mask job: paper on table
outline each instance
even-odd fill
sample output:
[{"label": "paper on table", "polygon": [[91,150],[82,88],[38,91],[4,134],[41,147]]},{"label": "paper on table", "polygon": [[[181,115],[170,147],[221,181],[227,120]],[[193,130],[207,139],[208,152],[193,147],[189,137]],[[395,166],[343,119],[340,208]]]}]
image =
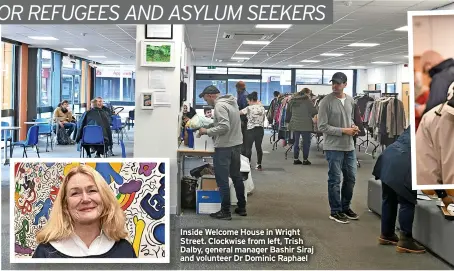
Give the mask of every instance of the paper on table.
[{"label": "paper on table", "polygon": [[425,195],[420,195],[422,194],[418,195],[417,194],[417,199],[422,200],[431,200],[431,198]]},{"label": "paper on table", "polygon": [[148,84],[150,89],[165,89],[165,74],[163,71],[159,70],[151,70],[149,71]]}]

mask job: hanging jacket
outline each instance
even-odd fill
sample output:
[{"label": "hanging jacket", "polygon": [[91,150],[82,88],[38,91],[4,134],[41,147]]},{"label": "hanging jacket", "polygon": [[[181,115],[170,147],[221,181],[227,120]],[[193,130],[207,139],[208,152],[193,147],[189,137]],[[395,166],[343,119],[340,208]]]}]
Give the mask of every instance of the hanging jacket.
[{"label": "hanging jacket", "polygon": [[288,125],[288,130],[293,131],[314,131],[313,116],[317,115],[317,111],[309,96],[300,92],[294,95],[288,105],[285,121]]},{"label": "hanging jacket", "polygon": [[359,129],[359,134],[358,132],[357,136],[365,136],[366,134],[363,123],[363,118],[362,120],[360,109],[358,104],[356,102],[354,105],[354,123]]},{"label": "hanging jacket", "polygon": [[112,138],[112,132],[109,119],[108,120],[107,115],[102,109],[95,107],[90,110],[85,112],[80,119],[78,123],[78,128],[76,136],[76,140],[77,144],[82,138],[83,128],[88,125],[97,125],[102,127],[104,138],[106,145],[111,145],[113,141]]},{"label": "hanging jacket", "polygon": [[417,204],[417,191],[412,189],[411,151],[411,146],[410,127],[408,127],[399,137],[395,142],[388,146],[378,158],[372,173],[376,180],[380,180],[394,190],[397,194],[413,204]]}]

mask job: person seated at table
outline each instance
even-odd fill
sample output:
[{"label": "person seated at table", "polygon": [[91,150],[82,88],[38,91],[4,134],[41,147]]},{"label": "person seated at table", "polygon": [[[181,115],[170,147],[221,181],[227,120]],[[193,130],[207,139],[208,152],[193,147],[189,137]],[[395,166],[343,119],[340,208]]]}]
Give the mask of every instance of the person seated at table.
[{"label": "person seated at table", "polygon": [[59,125],[59,127],[65,129],[68,136],[69,138],[71,135],[75,130],[76,126],[75,119],[72,114],[68,107],[69,103],[67,100],[63,100],[58,106],[54,112],[54,118],[57,124],[53,127],[56,131],[56,125]]},{"label": "person seated at table", "polygon": [[108,118],[101,108],[96,106],[97,102],[97,99],[93,99],[91,102],[92,108],[84,113],[80,119],[78,124],[79,128],[76,137],[76,142],[79,143],[83,136],[83,131],[85,126],[90,125],[97,125],[101,127],[103,131],[104,141],[105,146],[95,145],[85,145],[83,146],[86,152],[88,157],[91,158],[91,154],[90,150],[91,148],[95,149],[97,153],[96,156],[98,158],[104,155],[104,149],[107,151],[113,142],[112,137],[112,132]]},{"label": "person seated at table", "polygon": [[126,217],[110,187],[101,175],[92,167],[85,165],[80,165],[70,170],[63,180],[50,214],[49,219],[42,229],[38,233],[36,237],[38,245],[32,257],[37,258],[138,258],[129,239],[129,235],[126,229]]}]

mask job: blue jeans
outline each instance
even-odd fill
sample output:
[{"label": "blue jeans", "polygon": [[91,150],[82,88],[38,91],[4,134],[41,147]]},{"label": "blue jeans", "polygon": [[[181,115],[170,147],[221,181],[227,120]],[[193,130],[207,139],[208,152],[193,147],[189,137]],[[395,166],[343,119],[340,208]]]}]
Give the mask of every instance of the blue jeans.
[{"label": "blue jeans", "polygon": [[[76,123],[66,122],[68,123],[64,123],[64,125],[63,129],[65,129],[68,135],[68,136],[72,136],[70,135],[75,131],[76,127]],[[57,125],[59,124],[55,124],[54,127],[54,129],[56,129],[56,125]],[[59,130],[60,129],[63,127],[59,126]]]},{"label": "blue jeans", "polygon": [[292,134],[294,134],[294,158],[295,160],[299,159],[299,154],[300,150],[299,143],[300,135],[302,136],[303,140],[303,160],[307,160],[309,156],[310,147],[311,143],[311,132],[305,131],[296,131]]},{"label": "blue jeans", "polygon": [[241,166],[241,157],[242,145],[235,146],[224,148],[215,148],[215,152],[213,158],[214,167],[216,182],[219,188],[221,197],[221,210],[229,215],[231,212],[230,210],[231,204],[229,182],[229,177],[231,178],[235,189],[238,202],[237,204],[239,208],[246,208],[245,194],[244,196],[245,188],[243,180],[240,172]]},{"label": "blue jeans", "polygon": [[[331,214],[334,214],[338,212],[344,212],[350,209],[350,206],[356,179],[357,163],[355,150],[351,151],[325,151],[326,158],[329,166],[328,177],[328,191],[329,203],[331,210]],[[341,187],[342,174],[343,176],[343,181]]]},{"label": "blue jeans", "polygon": [[[381,228],[381,232],[384,237],[393,237],[395,233],[397,213],[398,213],[398,205],[400,205],[399,212],[399,221],[400,229],[403,234],[408,237],[412,237],[412,230],[415,211],[415,205],[396,193],[391,187],[382,182],[382,207]],[[416,194],[416,190],[412,191]]]}]

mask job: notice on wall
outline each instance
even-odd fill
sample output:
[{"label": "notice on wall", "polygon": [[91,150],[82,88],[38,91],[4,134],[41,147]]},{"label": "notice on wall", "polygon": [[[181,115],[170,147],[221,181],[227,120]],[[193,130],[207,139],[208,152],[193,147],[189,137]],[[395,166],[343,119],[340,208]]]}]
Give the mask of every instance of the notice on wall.
[{"label": "notice on wall", "polygon": [[164,91],[156,91],[152,94],[154,94],[154,105],[160,107],[158,106],[165,107],[170,107],[171,105],[171,101],[170,94]]},{"label": "notice on wall", "polygon": [[304,239],[302,238],[300,229],[181,229],[180,246],[181,258],[181,262],[239,262],[280,262],[284,263],[299,262],[308,262],[315,251],[314,246],[305,243]]},{"label": "notice on wall", "polygon": [[165,83],[165,73],[161,70],[150,70],[149,72],[148,81],[149,89],[164,89],[166,88]]}]

